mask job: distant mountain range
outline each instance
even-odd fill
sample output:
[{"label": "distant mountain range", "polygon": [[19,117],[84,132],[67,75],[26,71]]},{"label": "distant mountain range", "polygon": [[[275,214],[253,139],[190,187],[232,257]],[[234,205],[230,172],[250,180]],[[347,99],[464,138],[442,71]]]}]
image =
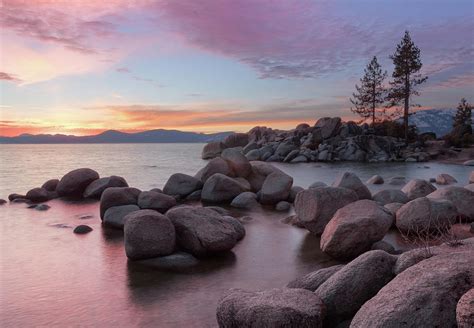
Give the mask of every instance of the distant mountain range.
[{"label": "distant mountain range", "polygon": [[[453,120],[457,109],[431,109],[429,110],[421,110],[413,113],[409,118],[409,124],[414,125],[417,127],[419,133],[431,132],[435,133],[438,138],[442,137],[451,132],[452,128]],[[473,117],[473,123],[474,121],[474,115]]]},{"label": "distant mountain range", "polygon": [[0,144],[75,144],[84,143],[88,144],[97,143],[204,143],[223,140],[227,136],[234,132],[224,132],[211,134],[207,134],[174,130],[157,129],[153,130],[135,133],[127,133],[114,130],[109,130],[96,135],[86,136],[78,136],[58,134],[53,135],[49,134],[40,134],[38,135],[24,134],[14,137],[0,137]]}]

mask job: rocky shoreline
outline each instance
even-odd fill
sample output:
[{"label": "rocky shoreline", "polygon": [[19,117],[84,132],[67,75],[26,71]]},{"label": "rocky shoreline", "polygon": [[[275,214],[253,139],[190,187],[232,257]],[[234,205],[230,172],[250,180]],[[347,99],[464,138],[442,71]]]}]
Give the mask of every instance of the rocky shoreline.
[{"label": "rocky shoreline", "polygon": [[[271,156],[286,157],[292,152],[302,151],[288,146],[287,139],[276,140],[274,134],[258,128],[252,133],[231,135],[221,144],[209,144],[205,148],[203,157],[215,157],[193,176],[180,173],[171,175],[163,188],[144,191],[129,186],[125,178],[114,176],[101,178],[97,172],[88,168],[73,170],[59,179],[48,180],[40,187],[32,189],[24,195],[13,194],[8,197],[11,202],[26,203],[34,210],[48,210],[47,201],[54,198],[100,200],[100,216],[103,226],[123,231],[125,253],[130,261],[160,269],[185,270],[197,265],[200,261],[228,253],[240,242],[245,242],[246,224],[253,219],[246,217],[233,217],[222,205],[248,210],[263,206],[278,211],[288,211],[293,208],[296,214],[284,222],[303,228],[320,237],[320,247],[323,252],[344,264],[318,270],[289,283],[286,287],[263,291],[231,290],[218,302],[216,315],[220,327],[398,327],[402,321],[407,327],[431,327],[443,323],[447,326],[472,327],[474,320],[472,315],[474,278],[474,238],[460,240],[452,231],[453,224],[460,222],[473,225],[474,171],[466,179],[471,183],[464,187],[448,186],[456,180],[447,174],[440,174],[434,182],[447,187],[438,189],[429,181],[414,179],[407,182],[396,178],[386,182],[378,175],[363,183],[354,173],[344,172],[329,186],[317,181],[307,189],[293,185],[293,178],[267,162],[248,160],[252,151],[270,148],[268,143],[278,144]],[[397,229],[402,236],[420,243],[420,247],[402,254],[382,240],[390,229]],[[318,131],[329,140],[340,137],[343,126],[338,119],[329,119],[318,125]],[[388,188],[372,194],[366,184],[405,184],[401,190]],[[75,233],[89,233],[93,229],[82,224],[75,229]],[[367,151],[365,156],[377,161],[382,153]],[[377,136],[367,136],[368,140],[376,140]]]},{"label": "rocky shoreline", "polygon": [[[359,125],[352,121],[344,122],[338,117],[326,117],[318,120],[313,127],[305,123],[298,125],[295,129],[286,131],[273,129],[265,127],[255,127],[247,133],[237,133],[229,136],[221,142],[209,142],[202,151],[202,159],[211,159],[219,156],[227,148],[242,147],[243,154],[251,161],[278,162],[294,163],[352,161],[363,162],[423,162],[439,158],[443,159],[457,157],[462,149],[443,149],[439,146],[433,147],[429,143],[417,142],[406,145],[403,139],[388,136],[376,135],[371,127],[367,124]],[[472,151],[469,159],[473,158]]]}]

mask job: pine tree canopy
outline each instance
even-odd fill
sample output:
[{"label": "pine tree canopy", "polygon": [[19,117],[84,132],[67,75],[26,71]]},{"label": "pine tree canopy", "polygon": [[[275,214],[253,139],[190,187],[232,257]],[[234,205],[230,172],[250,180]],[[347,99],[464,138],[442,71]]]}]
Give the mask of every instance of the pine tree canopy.
[{"label": "pine tree canopy", "polygon": [[355,86],[357,92],[353,94],[353,98],[349,99],[354,106],[355,107],[350,110],[364,118],[368,118],[372,117],[372,123],[374,123],[377,115],[377,108],[385,102],[385,89],[383,85],[383,82],[387,75],[387,71],[383,71],[375,56],[374,57],[364,70],[364,75],[360,80],[360,85]]},{"label": "pine tree canopy", "polygon": [[454,128],[460,125],[466,124],[467,125],[471,125],[472,123],[472,107],[467,101],[465,98],[462,98],[459,104],[458,103],[457,111],[454,118],[453,125]]}]

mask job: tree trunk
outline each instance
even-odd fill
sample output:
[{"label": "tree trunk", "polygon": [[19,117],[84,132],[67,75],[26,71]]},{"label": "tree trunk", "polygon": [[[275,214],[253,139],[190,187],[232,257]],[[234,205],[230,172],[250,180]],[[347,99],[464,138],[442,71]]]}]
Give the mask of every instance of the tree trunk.
[{"label": "tree trunk", "polygon": [[374,126],[375,122],[375,114],[376,102],[375,98],[376,99],[375,85],[375,81],[374,80],[373,88],[373,92],[372,97],[373,101],[372,106],[372,126]]},{"label": "tree trunk", "polygon": [[405,90],[404,109],[404,126],[405,138],[405,142],[407,145],[409,141],[408,138],[408,129],[409,123],[408,125],[409,111],[409,104],[410,90],[409,77],[410,76],[406,75],[405,82]]}]

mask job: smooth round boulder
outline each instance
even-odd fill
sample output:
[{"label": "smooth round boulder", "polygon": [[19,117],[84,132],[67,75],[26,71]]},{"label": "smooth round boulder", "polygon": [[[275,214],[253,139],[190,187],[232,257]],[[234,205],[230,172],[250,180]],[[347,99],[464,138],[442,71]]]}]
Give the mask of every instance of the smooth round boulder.
[{"label": "smooth round boulder", "polygon": [[444,199],[431,199],[426,197],[422,197],[411,201],[401,207],[396,213],[396,227],[402,232],[406,234],[425,234],[432,231],[442,230],[451,226],[456,220],[458,213],[452,202]]},{"label": "smooth round boulder", "polygon": [[174,197],[161,193],[150,191],[143,191],[139,194],[137,204],[142,209],[152,209],[157,211],[161,213],[165,213],[167,211],[171,208],[177,205],[176,199]]},{"label": "smooth round boulder", "polygon": [[284,174],[283,172],[274,166],[268,163],[256,161],[252,161],[250,164],[252,168],[251,174],[246,178],[249,182],[253,191],[258,191],[261,189],[264,182],[267,176],[272,173],[276,172]]},{"label": "smooth round boulder", "polygon": [[242,193],[246,191],[245,187],[240,183],[234,179],[219,173],[216,173],[209,178],[204,184],[202,190],[201,197],[202,201],[206,202],[215,203],[224,203],[232,201],[235,197]]},{"label": "smooth round boulder", "polygon": [[56,191],[57,186],[59,182],[59,179],[52,179],[48,180],[40,187],[48,191],[52,192]]},{"label": "smooth round boulder", "polygon": [[448,174],[439,174],[436,178],[436,183],[440,185],[446,185],[456,183],[457,181],[455,178]]},{"label": "smooth round boulder", "polygon": [[325,326],[335,326],[341,322],[351,318],[360,308],[362,305],[376,295],[394,276],[392,270],[397,257],[380,250],[375,250],[364,253],[346,265],[327,279],[314,293],[319,295],[327,308],[327,314],[325,322]]},{"label": "smooth round boulder", "polygon": [[171,175],[165,185],[163,189],[163,193],[173,196],[179,196],[183,198],[195,191],[201,189],[203,184],[200,180],[194,177],[184,174],[180,173],[176,173]]},{"label": "smooth round boulder", "polygon": [[287,286],[289,288],[300,288],[312,291],[316,291],[319,286],[325,282],[330,277],[344,267],[344,263],[339,265],[335,265],[330,267],[317,270],[297,279],[290,282]]},{"label": "smooth round boulder", "polygon": [[282,212],[290,210],[291,206],[292,205],[288,202],[284,201],[281,201],[277,203],[274,210]]},{"label": "smooth round boulder", "polygon": [[424,197],[436,190],[436,187],[434,186],[430,183],[425,180],[419,179],[412,179],[400,190],[405,193],[407,196],[409,200],[413,200],[417,198]]},{"label": "smooth round boulder", "polygon": [[108,227],[119,229],[123,229],[125,222],[125,217],[132,212],[138,211],[141,209],[136,205],[121,205],[119,206],[115,206],[108,208],[105,212],[103,220],[103,224]]},{"label": "smooth round boulder", "polygon": [[208,162],[206,166],[197,173],[195,177],[201,181],[203,183],[205,183],[209,177],[210,177],[216,173],[220,173],[229,177],[232,173],[228,164],[225,160],[219,157],[215,158]]},{"label": "smooth round boulder", "polygon": [[86,225],[80,225],[76,227],[75,228],[73,231],[75,234],[85,234],[91,232],[93,230],[90,226]]},{"label": "smooth round boulder", "polygon": [[88,185],[83,194],[83,198],[92,198],[99,199],[106,188],[113,187],[129,187],[126,181],[123,177],[115,176],[111,176],[109,177],[99,178]]},{"label": "smooth round boulder", "polygon": [[382,184],[384,183],[384,179],[379,175],[375,175],[373,176],[365,182],[367,183],[365,184]]},{"label": "smooth round boulder", "polygon": [[166,213],[175,227],[178,245],[183,249],[192,254],[198,257],[231,250],[237,242],[239,235],[234,226],[228,219],[224,219],[222,215],[211,209],[201,207],[183,206],[173,208]]},{"label": "smooth round boulder", "polygon": [[270,174],[265,178],[264,182],[260,191],[260,202],[263,204],[275,204],[281,201],[284,201],[288,199],[293,182],[293,178],[283,173],[274,172]]},{"label": "smooth round boulder", "polygon": [[137,205],[138,197],[141,192],[140,190],[135,188],[129,187],[110,187],[105,190],[102,194],[100,201],[100,216],[102,220],[106,210],[111,207],[115,206],[128,205]]},{"label": "smooth round boulder", "polygon": [[372,199],[372,195],[370,191],[367,186],[362,183],[358,176],[351,172],[345,172],[337,178],[335,182],[331,185],[334,187],[346,188],[354,191],[357,195],[359,199]]},{"label": "smooth round boulder", "polygon": [[474,192],[469,190],[465,188],[454,186],[444,187],[433,192],[427,196],[428,198],[441,200],[442,199],[448,200],[452,202],[456,208],[459,215],[467,222],[474,222]]},{"label": "smooth round boulder", "polygon": [[125,251],[128,258],[132,260],[137,260],[169,255],[172,254],[175,248],[176,238],[175,229],[169,218],[153,210],[141,210],[130,213],[125,217],[124,234]]},{"label": "smooth round boulder", "polygon": [[320,246],[322,251],[334,258],[341,259],[351,259],[369,250],[374,242],[381,241],[392,225],[393,221],[393,216],[389,211],[379,204],[374,201],[368,200],[360,200],[353,203],[349,204],[338,210],[326,226],[320,240]]},{"label": "smooth round boulder", "polygon": [[317,189],[309,189],[299,192],[296,197],[294,205],[296,213],[300,222],[310,231],[318,236],[323,233],[325,227],[339,208],[341,208],[348,204],[358,200],[356,193],[352,190],[346,188],[326,187],[322,187]]},{"label": "smooth round boulder", "polygon": [[236,176],[241,177],[246,177],[250,174],[252,169],[249,161],[241,151],[239,148],[230,148],[223,150],[221,154],[221,158],[227,162],[231,170]]},{"label": "smooth round boulder", "polygon": [[239,289],[231,289],[219,300],[217,308],[217,320],[219,327],[224,328],[257,327],[285,327],[314,328],[323,327],[323,321],[325,314],[325,307],[322,301],[316,294],[304,289],[296,289],[284,288],[282,289],[274,289],[256,292]]},{"label": "smooth round boulder", "polygon": [[382,205],[384,205],[392,203],[400,203],[404,204],[408,202],[409,200],[407,195],[403,192],[399,190],[393,189],[389,189],[387,190],[383,190],[379,191],[373,195],[373,200]]},{"label": "smooth round boulder", "polygon": [[202,151],[202,156],[201,154],[202,159],[209,159],[217,157],[221,154],[222,150],[225,149],[224,143],[216,141],[218,142],[211,142],[205,145]]},{"label": "smooth round boulder", "polygon": [[454,252],[429,258],[422,261],[412,266],[399,274],[363,305],[352,320],[350,327],[355,328],[377,327],[392,328],[400,327],[400,322],[405,327],[456,327],[456,304],[463,294],[473,287],[474,277],[474,251]]},{"label": "smooth round boulder", "polygon": [[255,193],[249,192],[243,192],[234,198],[231,203],[230,206],[237,208],[248,209],[254,208],[254,207],[259,205],[257,200],[257,196]]},{"label": "smooth round boulder", "polygon": [[81,168],[69,172],[61,178],[57,186],[56,191],[60,197],[82,197],[83,193],[89,184],[98,179],[99,179],[99,174],[95,171],[91,169],[87,168]]},{"label": "smooth round boulder", "polygon": [[26,195],[26,199],[27,199],[33,202],[42,202],[46,201],[50,199],[50,192],[43,188],[35,188],[30,190],[29,190]]},{"label": "smooth round boulder", "polygon": [[456,319],[458,328],[470,328],[474,327],[474,288],[472,288],[464,294],[459,300],[456,307]]}]

